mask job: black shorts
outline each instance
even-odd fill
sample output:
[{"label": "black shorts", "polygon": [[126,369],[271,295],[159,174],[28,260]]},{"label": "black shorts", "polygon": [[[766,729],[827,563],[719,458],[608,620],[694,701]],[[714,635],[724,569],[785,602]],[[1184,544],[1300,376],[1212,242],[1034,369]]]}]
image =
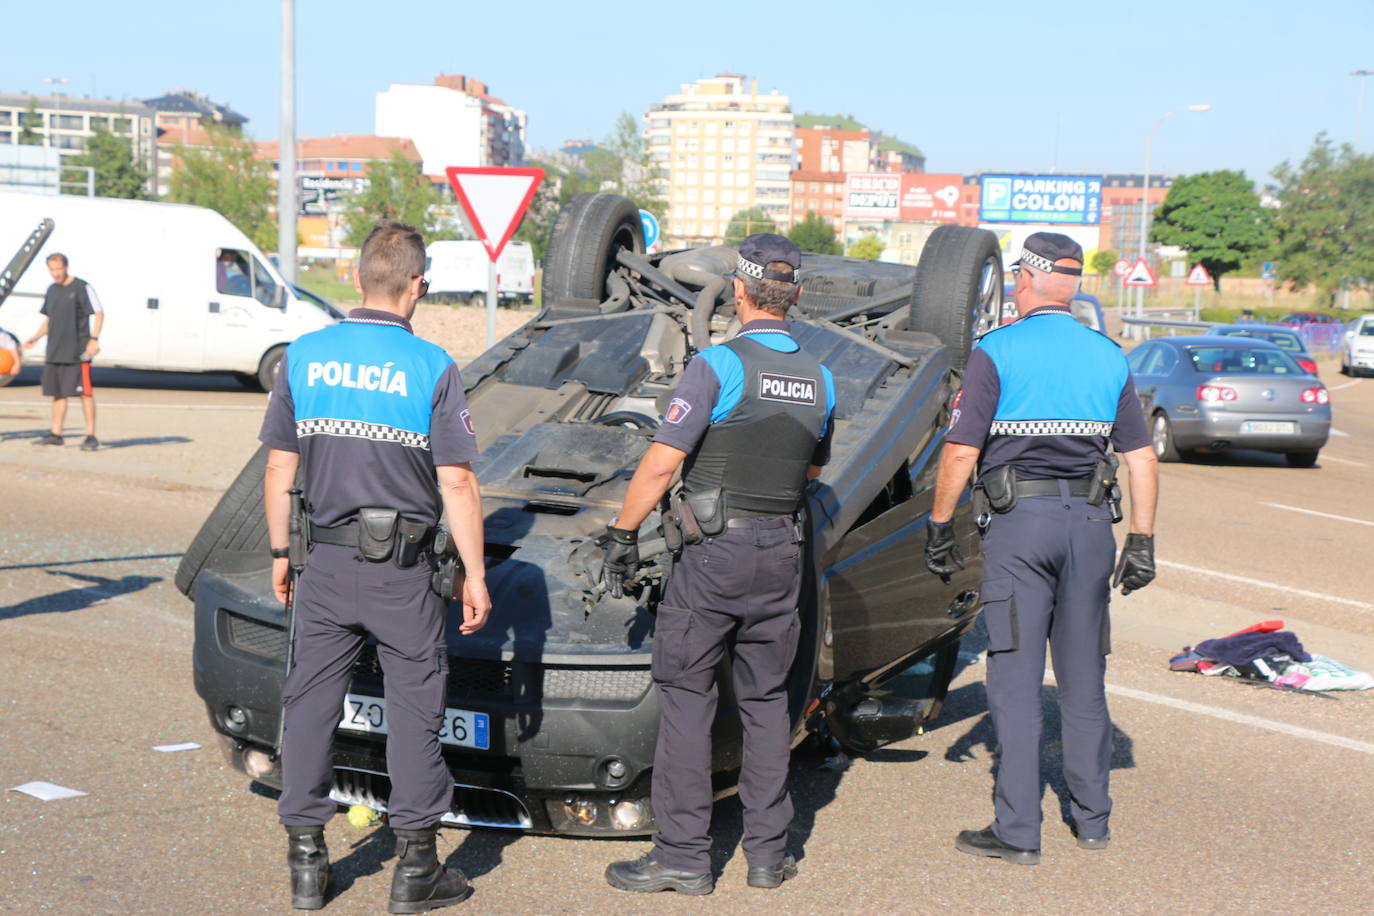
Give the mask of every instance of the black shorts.
[{"label": "black shorts", "polygon": [[88,397],[93,395],[93,388],[91,378],[91,364],[87,361],[76,363],[46,363],[42,376],[42,391],[45,396],[57,398],[76,397]]}]

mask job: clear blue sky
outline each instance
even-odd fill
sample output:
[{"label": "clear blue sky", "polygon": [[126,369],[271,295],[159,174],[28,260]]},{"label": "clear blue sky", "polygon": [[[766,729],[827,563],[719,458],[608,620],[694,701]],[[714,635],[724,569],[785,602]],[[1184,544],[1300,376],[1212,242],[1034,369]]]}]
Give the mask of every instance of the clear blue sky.
[{"label": "clear blue sky", "polygon": [[[1211,103],[1211,112],[1175,114],[1156,134],[1152,170],[1177,174],[1236,167],[1264,183],[1277,162],[1302,158],[1319,130],[1342,142],[1355,139],[1360,80],[1348,71],[1374,68],[1374,1],[1322,0],[1306,3],[1224,0],[1119,4],[1075,0],[965,3],[629,3],[505,2],[475,4],[418,0],[374,5],[297,0],[299,134],[371,133],[375,93],[393,82],[430,82],[437,73],[461,72],[485,81],[495,95],[528,112],[530,149],[606,135],[619,111],[638,113],[684,83],[722,71],[742,72],[791,96],[794,111],[847,113],[921,147],[933,172],[1040,171],[1140,172],[1149,127],[1167,110],[1192,103]],[[67,0],[59,11],[34,3],[5,5],[5,51],[0,57],[0,91],[45,92],[43,77],[67,77],[69,94],[146,99],[178,86],[196,89],[250,117],[248,128],[259,140],[277,136],[279,4],[273,0],[209,3]],[[1374,85],[1368,86],[1361,151],[1374,150]]]}]

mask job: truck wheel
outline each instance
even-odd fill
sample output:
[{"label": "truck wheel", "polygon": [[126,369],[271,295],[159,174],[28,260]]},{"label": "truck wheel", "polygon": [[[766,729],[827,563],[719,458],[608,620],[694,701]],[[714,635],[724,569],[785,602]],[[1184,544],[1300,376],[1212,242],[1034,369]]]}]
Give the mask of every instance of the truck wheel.
[{"label": "truck wheel", "polygon": [[955,226],[940,226],[932,232],[922,252],[913,282],[910,326],[912,330],[935,334],[948,348],[953,369],[962,369],[966,364],[974,338],[997,327],[1002,303],[1003,273],[1000,245],[991,231]]},{"label": "truck wheel", "polygon": [[559,213],[548,243],[542,285],[543,304],[547,307],[565,298],[602,301],[606,294],[606,277],[615,267],[615,253],[620,247],[642,254],[645,249],[642,224],[636,204],[623,196],[598,193],[580,193],[573,196]]},{"label": "truck wheel", "polygon": [[249,460],[218,502],[185,552],[175,575],[175,584],[183,594],[194,599],[196,580],[213,555],[222,551],[255,552],[266,556],[269,543],[263,507],[263,481],[268,451],[267,446],[261,446]]},{"label": "truck wheel", "polygon": [[270,392],[277,378],[286,347],[283,344],[270,349],[263,357],[257,373],[257,382],[263,391]]}]

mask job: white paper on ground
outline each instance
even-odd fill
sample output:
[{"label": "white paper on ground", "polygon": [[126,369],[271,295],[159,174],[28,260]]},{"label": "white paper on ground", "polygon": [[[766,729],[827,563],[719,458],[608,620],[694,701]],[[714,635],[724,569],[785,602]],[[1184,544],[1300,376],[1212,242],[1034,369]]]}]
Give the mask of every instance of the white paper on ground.
[{"label": "white paper on ground", "polygon": [[33,781],[12,788],[8,791],[15,791],[23,793],[44,801],[63,799],[84,796],[89,793],[53,784],[45,781]]},{"label": "white paper on ground", "polygon": [[196,749],[200,749],[201,745],[195,742],[186,742],[182,743],[154,746],[152,749],[159,752],[170,753]]}]

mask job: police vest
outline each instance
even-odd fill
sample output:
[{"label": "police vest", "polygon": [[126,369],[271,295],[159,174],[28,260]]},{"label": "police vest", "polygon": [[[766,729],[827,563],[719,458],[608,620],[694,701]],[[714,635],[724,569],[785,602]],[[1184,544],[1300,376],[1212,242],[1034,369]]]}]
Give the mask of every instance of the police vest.
[{"label": "police vest", "polygon": [[689,493],[722,488],[729,516],[785,516],[796,512],[806,481],[806,474],[828,416],[827,389],[819,362],[803,350],[786,353],[773,350],[745,337],[738,337],[723,344],[738,356],[743,366],[744,380],[740,402],[723,421],[711,424],[696,451],[687,459],[683,485]]}]

